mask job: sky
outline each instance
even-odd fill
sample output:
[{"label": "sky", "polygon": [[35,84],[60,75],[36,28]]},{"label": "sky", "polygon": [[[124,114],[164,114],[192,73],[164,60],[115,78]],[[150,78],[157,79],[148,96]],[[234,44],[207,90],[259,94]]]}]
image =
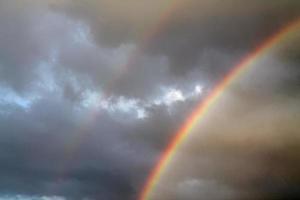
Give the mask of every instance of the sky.
[{"label": "sky", "polygon": [[[228,72],[256,47],[287,24],[300,17],[300,2],[296,0],[253,1],[239,0],[125,0],[0,0],[0,200],[137,200],[152,169],[168,144],[196,106],[204,100]],[[221,98],[209,111],[204,120],[198,123],[176,154],[151,194],[152,200],[214,200],[283,199],[300,198],[300,158],[298,154],[300,146],[300,32],[299,27],[287,38],[252,64],[249,70],[225,90]]]}]

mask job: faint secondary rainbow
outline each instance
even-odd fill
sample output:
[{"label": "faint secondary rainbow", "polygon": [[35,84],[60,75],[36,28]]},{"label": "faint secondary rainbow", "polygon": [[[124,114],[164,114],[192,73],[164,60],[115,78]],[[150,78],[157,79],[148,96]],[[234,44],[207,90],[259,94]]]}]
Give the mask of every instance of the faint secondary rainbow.
[{"label": "faint secondary rainbow", "polygon": [[[125,73],[130,72],[130,68],[134,65],[138,58],[154,39],[160,34],[164,31],[175,12],[183,5],[184,1],[178,0],[167,0],[166,4],[160,13],[157,19],[153,24],[153,25],[146,29],[142,35],[141,39],[138,43],[137,47],[130,54],[127,61],[124,65],[120,66],[120,70],[116,74],[103,88],[103,93],[101,98],[108,98],[111,96],[111,92],[115,86],[120,80]],[[85,136],[84,132],[93,124],[95,123],[96,115],[99,114],[97,109],[93,108],[89,111],[88,117],[84,120],[76,134],[74,134],[74,138],[67,146],[66,153],[66,157],[70,158],[64,162],[69,163],[74,155],[77,148],[81,145],[82,141]],[[96,100],[100,103],[101,99]],[[66,167],[64,165],[63,169],[64,171]]]},{"label": "faint secondary rainbow", "polygon": [[[127,60],[127,62],[120,66],[120,69],[110,81],[103,86],[103,93],[101,98],[109,97],[111,96],[111,92],[115,86],[128,71],[129,74],[131,66],[133,66],[140,56],[145,50],[149,45],[150,43],[154,41],[156,37],[160,34],[166,29],[168,24],[172,19],[173,15],[178,11],[185,2],[181,0],[167,0],[165,6],[158,15],[157,20],[154,21],[153,25],[146,29],[143,34],[136,48],[130,54]],[[73,138],[66,146],[65,155],[66,158],[60,167],[57,179],[59,180],[64,178],[68,171],[67,171],[75,158],[77,150],[82,144],[85,139],[87,130],[91,128],[97,118],[96,116],[99,115],[99,110],[93,108],[88,111],[87,117],[82,123],[79,130],[74,133]],[[96,100],[100,103],[101,99]]]},{"label": "faint secondary rainbow", "polygon": [[119,71],[115,74],[114,78],[112,78],[104,89],[105,96],[110,96],[110,93],[118,82],[120,81],[122,76],[127,73],[130,73],[130,69],[135,63],[138,59],[155,39],[157,37],[168,27],[168,25],[173,18],[174,14],[175,13],[180,9],[185,2],[182,0],[167,0],[165,7],[163,8],[158,17],[153,24],[153,25],[146,29],[142,35],[142,36],[137,46],[130,54],[128,58],[126,63],[124,65],[120,66]]},{"label": "faint secondary rainbow", "polygon": [[199,104],[184,123],[175,135],[175,136],[168,145],[165,151],[163,152],[156,165],[150,174],[137,200],[149,200],[152,192],[155,188],[161,176],[172,159],[180,146],[189,135],[197,124],[204,118],[206,114],[215,103],[222,95],[223,93],[230,84],[239,77],[246,72],[248,68],[266,53],[270,51],[273,48],[291,33],[300,27],[300,17],[295,20],[282,28],[258,46],[249,54],[245,57],[235,66],[232,69],[219,83],[206,98],[206,99]]}]

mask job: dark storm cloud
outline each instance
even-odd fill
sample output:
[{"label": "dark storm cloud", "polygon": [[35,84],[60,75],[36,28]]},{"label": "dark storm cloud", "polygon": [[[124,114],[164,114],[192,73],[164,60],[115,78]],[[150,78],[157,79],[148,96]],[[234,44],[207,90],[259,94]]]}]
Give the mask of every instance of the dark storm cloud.
[{"label": "dark storm cloud", "polygon": [[[0,54],[0,69],[1,83],[19,92],[25,93],[36,89],[36,86],[45,80],[41,80],[43,75],[48,79],[51,74],[55,84],[59,85],[63,85],[65,96],[71,100],[80,100],[83,92],[88,89],[94,89],[100,92],[103,90],[117,96],[151,97],[160,91],[159,85],[169,85],[175,82],[170,80],[168,59],[161,55],[149,56],[142,53],[135,57],[134,62],[129,66],[125,66],[129,59],[135,55],[138,48],[137,41],[129,41],[125,40],[117,46],[106,46],[102,43],[94,44],[93,34],[90,30],[89,24],[86,24],[85,18],[79,18],[73,19],[60,12],[53,12],[46,3],[41,3],[29,0],[22,2],[17,1],[1,2],[1,18],[0,23],[1,29],[0,40],[1,46],[6,47],[1,49]],[[45,74],[45,67],[47,71]]]},{"label": "dark storm cloud", "polygon": [[[261,3],[261,1],[240,1],[234,0],[220,1],[216,0],[210,1],[197,1],[193,0],[185,1],[172,1],[167,3],[159,1],[152,1],[150,5],[146,2],[133,0],[124,2],[114,1],[98,1],[92,0],[85,2],[75,0],[62,4],[53,4],[53,7],[59,10],[63,9],[68,13],[77,18],[82,19],[87,21],[91,27],[92,34],[96,41],[101,44],[106,44],[110,46],[117,46],[125,42],[135,42],[146,47],[147,51],[168,56],[170,60],[172,70],[177,74],[181,74],[191,67],[202,67],[196,64],[200,54],[208,48],[220,48],[232,52],[243,52],[248,51],[283,25],[299,16],[300,6],[299,1],[288,1],[280,0],[275,2]],[[161,26],[157,32],[145,41],[144,37],[157,28]],[[167,19],[163,18],[170,7],[174,7],[173,11]],[[162,21],[166,21],[162,26],[158,25]],[[221,65],[217,70],[223,71]]]},{"label": "dark storm cloud", "polygon": [[[41,1],[33,0],[0,1],[0,170],[0,194],[49,195],[58,195],[73,199],[87,197],[94,199],[135,199],[146,177],[158,156],[191,110],[203,97],[188,98],[184,101],[176,102],[170,106],[163,104],[157,105],[153,102],[165,95],[164,88],[178,89],[184,94],[194,90],[195,84],[205,87],[204,95],[208,93],[210,87],[232,67],[250,49],[282,25],[299,15],[299,3],[295,1],[287,1],[280,0],[263,4],[259,1],[197,1],[193,0],[174,2],[175,8],[170,17],[158,32],[145,39],[145,35],[154,30],[161,18],[171,5],[166,1],[141,1],[89,0],[85,1],[73,0],[58,1],[54,0]],[[276,59],[272,59],[260,78],[255,75],[242,85],[232,89],[232,98],[248,99],[252,109],[263,109],[259,112],[249,112],[249,120],[257,123],[256,115],[275,116],[273,123],[280,124],[278,115],[285,112],[286,122],[295,115],[294,126],[299,113],[294,98],[298,98],[299,80],[299,72],[297,63],[298,47],[294,47],[292,53],[274,54],[289,64],[283,64]],[[284,178],[288,177],[285,188],[271,171],[269,176],[278,184],[270,188],[265,182],[265,177],[244,187],[248,191],[262,194],[254,184],[258,182],[264,191],[276,190],[283,196],[298,188],[298,173],[293,171],[289,172],[293,160],[298,165],[296,157],[298,140],[283,138],[282,146],[274,153],[272,140],[270,149],[265,150],[262,144],[257,145],[260,151],[250,155],[250,161],[239,158],[244,156],[242,147],[236,147],[242,154],[233,154],[233,166],[237,161],[246,164],[244,177],[248,178],[254,170],[246,167],[256,160],[260,169],[273,164],[282,170]],[[177,186],[178,190],[174,198],[184,199],[186,194],[192,194],[197,199],[213,188],[218,188],[219,193],[215,193],[215,198],[226,195],[231,195],[241,188],[236,182],[228,181],[227,151],[219,155],[204,152],[211,170],[221,177],[226,177],[221,181],[208,170],[208,174],[213,180],[197,180],[197,172]],[[87,108],[83,106],[84,102],[90,100],[88,94],[93,92],[101,96],[102,92],[110,96],[109,101],[116,103],[118,99],[133,100],[148,113],[145,119],[133,120],[131,114],[91,106]],[[273,103],[271,107],[265,108],[259,106],[253,97],[260,96],[265,99],[258,101],[264,105],[280,97],[272,95],[278,91],[283,97],[283,101]],[[205,138],[212,149],[223,150],[224,144]],[[294,131],[293,126],[275,127],[285,132]],[[215,167],[210,165],[216,160],[224,160],[225,164]],[[187,165],[198,158],[192,155],[187,155]],[[230,108],[237,106],[238,111],[245,104],[238,102],[234,105],[230,104]],[[284,112],[285,104],[289,105],[290,110]],[[175,182],[166,186],[168,191]],[[246,108],[240,115],[248,113]],[[279,135],[274,141],[282,139]],[[276,108],[283,108],[275,113]],[[171,188],[169,195],[174,194]],[[270,153],[275,157],[267,157]],[[289,179],[290,174],[295,180]]]},{"label": "dark storm cloud", "polygon": [[57,93],[44,94],[43,98],[34,101],[29,109],[25,110],[17,106],[1,103],[1,111],[8,110],[0,114],[0,145],[0,177],[0,194],[14,194],[50,196],[56,195],[65,197],[69,199],[80,199],[87,197],[94,199],[102,198],[109,199],[135,199],[142,184],[158,156],[163,149],[169,139],[174,133],[191,104],[180,104],[173,114],[169,113],[165,106],[152,106],[147,109],[150,117],[144,120],[125,124],[104,110],[98,110],[88,111],[80,108],[78,103],[70,101]]},{"label": "dark storm cloud", "polygon": [[31,110],[27,112],[20,110],[7,115],[1,115],[1,153],[0,157],[1,165],[0,169],[1,179],[0,184],[1,186],[0,193],[35,195],[62,195],[68,197],[83,197],[87,196],[96,197],[100,196],[110,199],[128,198],[136,192],[133,187],[134,179],[131,174],[138,162],[138,156],[130,155],[131,148],[126,146],[126,141],[122,142],[120,134],[126,134],[123,127],[119,124],[106,116],[97,117],[98,124],[92,124],[88,127],[84,127],[82,115],[78,116],[72,105],[65,102],[44,99],[32,106]]},{"label": "dark storm cloud", "polygon": [[[41,62],[47,61],[56,66],[58,73],[67,73],[61,77],[63,79],[70,74],[80,80],[77,96],[92,83],[96,90],[105,90],[114,95],[142,97],[153,95],[160,91],[158,85],[170,85],[175,82],[190,79],[190,74],[199,73],[198,79],[204,79],[207,84],[217,80],[252,48],[281,26],[297,16],[299,12],[299,3],[292,1],[288,3],[281,1],[262,5],[261,2],[219,1],[193,1],[165,3],[158,1],[150,3],[138,1],[121,2],[113,1],[47,1],[43,3],[31,0],[21,3],[17,1],[3,2],[1,7],[3,10],[1,20],[1,45],[8,47],[1,50],[1,81],[18,90],[32,86],[32,81],[39,79],[36,69]],[[176,8],[167,21],[155,35],[145,41],[144,36],[153,30],[168,8],[173,6]],[[67,96],[76,90],[70,90],[69,83],[66,83],[66,92]],[[173,77],[174,73],[181,76]],[[131,60],[129,66],[125,64]]]}]

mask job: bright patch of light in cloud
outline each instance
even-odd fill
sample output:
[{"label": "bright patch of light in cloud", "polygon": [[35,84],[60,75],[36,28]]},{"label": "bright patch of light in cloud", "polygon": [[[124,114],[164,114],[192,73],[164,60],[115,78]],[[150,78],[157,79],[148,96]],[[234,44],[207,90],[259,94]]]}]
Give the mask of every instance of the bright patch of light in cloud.
[{"label": "bright patch of light in cloud", "polygon": [[101,106],[102,108],[102,105],[105,109],[108,105],[107,106],[107,102],[103,102],[99,100],[101,100],[101,98],[100,94],[94,91],[89,90],[85,92],[84,95],[83,101],[81,102],[82,106],[86,108],[91,107],[97,107]]},{"label": "bright patch of light in cloud", "polygon": [[180,101],[184,101],[185,99],[185,98],[182,93],[182,91],[176,89],[172,89],[165,95],[164,100],[167,105],[169,105],[175,102]]},{"label": "bright patch of light in cloud", "polygon": [[114,114],[121,113],[133,116],[135,118],[139,119],[143,119],[147,117],[147,113],[145,107],[145,105],[142,105],[138,99],[133,99],[122,97],[123,96],[116,98],[107,98],[103,97],[98,93],[93,91],[89,91],[84,94],[84,98],[82,102],[82,106],[86,108],[94,109],[94,108],[106,110],[107,111]]},{"label": "bright patch of light in cloud", "polygon": [[145,119],[147,117],[147,113],[145,109],[141,108],[143,109],[137,109],[137,118],[140,119]]},{"label": "bright patch of light in cloud", "polygon": [[196,85],[193,90],[194,91],[184,92],[181,90],[173,88],[163,88],[163,92],[162,96],[154,100],[154,104],[159,105],[165,105],[170,106],[177,102],[183,102],[187,100],[198,96],[202,94],[203,92],[203,86],[199,85]]},{"label": "bright patch of light in cloud", "polygon": [[137,102],[137,100],[133,99],[129,99],[122,97],[120,97],[116,102],[111,105],[110,109],[113,111],[121,111],[125,113],[127,113],[137,108],[138,107]]},{"label": "bright patch of light in cloud", "polygon": [[144,105],[140,105],[140,103],[138,99],[131,99],[123,97],[119,97],[118,99],[114,100],[110,100],[106,101],[106,103],[105,107],[101,107],[111,112],[112,113],[116,113],[120,112],[124,114],[126,114],[138,119],[142,119],[146,118],[147,114]]},{"label": "bright patch of light in cloud", "polygon": [[199,85],[196,85],[194,90],[195,94],[202,94],[203,90],[203,86]]},{"label": "bright patch of light in cloud", "polygon": [[181,90],[172,88],[168,88],[170,89],[164,89],[166,90],[163,95],[163,96],[159,98],[154,101],[154,104],[161,105],[163,104],[169,106],[176,102],[181,101],[185,101],[186,98],[184,96]]},{"label": "bright patch of light in cloud", "polygon": [[30,107],[33,102],[37,97],[33,96],[25,97],[23,97],[19,95],[15,92],[14,91],[7,88],[0,87],[0,104],[10,104],[19,106],[24,109],[26,109],[30,108]]},{"label": "bright patch of light in cloud", "polygon": [[157,105],[164,105],[170,107],[174,104],[179,102],[183,102],[189,99],[195,98],[203,93],[203,87],[200,85],[195,85],[193,90],[185,92],[181,90],[170,87],[166,87],[162,89],[163,91],[162,95],[150,100],[145,100],[125,97],[121,96],[117,97],[111,97],[107,98],[101,95],[101,93],[93,91],[87,91],[84,93],[84,97],[81,104],[84,108],[91,109],[100,109],[105,110],[112,114],[116,115],[120,114],[128,116],[131,118],[139,119],[143,119],[147,118],[148,114],[147,109],[152,106]]}]

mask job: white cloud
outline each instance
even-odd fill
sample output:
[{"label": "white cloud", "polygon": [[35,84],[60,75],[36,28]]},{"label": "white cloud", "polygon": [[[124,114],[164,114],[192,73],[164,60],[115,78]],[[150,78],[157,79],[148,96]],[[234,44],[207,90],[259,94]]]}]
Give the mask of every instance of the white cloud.
[{"label": "white cloud", "polygon": [[[100,99],[101,99],[101,95],[98,93],[94,91],[88,90],[83,94],[83,99],[81,103],[83,107],[87,108],[91,107],[95,107],[102,106],[105,108],[107,107],[107,103],[105,102],[101,102]],[[100,101],[100,105],[99,104]]]},{"label": "white cloud", "polygon": [[165,89],[164,87],[164,94],[160,97],[158,97],[155,101],[154,99],[154,104],[159,105],[165,105],[169,106],[175,103],[176,102],[181,101],[185,101],[185,98],[181,90],[172,88]]},{"label": "white cloud", "polygon": [[183,95],[181,90],[173,89],[172,89],[168,92],[167,92],[164,98],[164,102],[168,105],[169,105],[175,102],[180,101],[185,101],[185,97]]},{"label": "white cloud", "polygon": [[137,118],[140,119],[145,119],[147,117],[147,113],[145,109],[138,109],[137,112]]},{"label": "white cloud", "polygon": [[204,88],[200,85],[195,85],[193,90],[184,92],[181,90],[170,87],[169,88],[165,87],[162,89],[163,93],[159,96],[153,99],[148,99],[148,100],[136,98],[130,98],[122,96],[114,97],[107,97],[103,96],[101,92],[97,92],[92,90],[85,91],[83,95],[83,100],[82,98],[81,105],[86,109],[100,109],[105,110],[112,114],[117,115],[122,114],[130,117],[136,119],[143,119],[147,118],[148,114],[147,109],[155,105],[164,105],[170,108],[176,103],[185,101],[189,99],[195,98],[202,94]]},{"label": "white cloud", "polygon": [[181,90],[170,87],[171,88],[163,88],[163,94],[159,97],[155,99],[153,104],[160,105],[164,105],[171,106],[175,103],[179,102],[183,102],[187,100],[198,96],[202,94],[203,92],[203,86],[199,85],[196,85],[193,91],[186,91],[184,92]]},{"label": "white cloud", "polygon": [[99,93],[94,91],[86,91],[84,95],[83,101],[81,103],[84,108],[91,109],[102,109],[108,111],[109,113],[118,115],[119,114],[124,114],[136,119],[143,119],[147,117],[147,114],[146,109],[144,104],[140,103],[141,99],[127,98],[122,96],[114,98],[106,98]]},{"label": "white cloud", "polygon": [[198,95],[202,94],[203,90],[203,86],[199,85],[196,85],[194,91],[195,94],[200,94]]}]

